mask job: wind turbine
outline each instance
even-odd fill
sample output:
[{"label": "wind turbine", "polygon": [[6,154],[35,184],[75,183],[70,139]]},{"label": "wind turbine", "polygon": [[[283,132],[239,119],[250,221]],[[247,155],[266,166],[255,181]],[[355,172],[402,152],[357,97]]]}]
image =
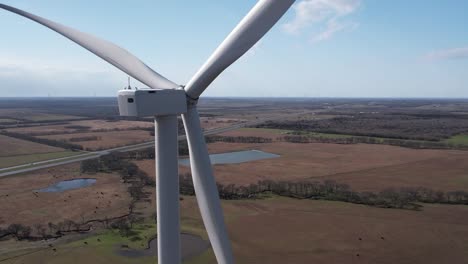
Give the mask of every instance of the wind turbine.
[{"label": "wind turbine", "polygon": [[83,47],[134,78],[147,85],[151,89],[129,90],[119,90],[119,113],[125,116],[155,116],[155,137],[157,186],[156,184],[157,202],[158,262],[164,264],[180,263],[180,236],[179,203],[177,119],[178,115],[182,116],[189,148],[191,169],[196,196],[205,226],[218,263],[233,263],[232,251],[225,224],[218,192],[201,126],[197,105],[198,98],[216,77],[251,48],[257,41],[263,37],[293,4],[295,0],[259,0],[249,13],[245,16],[184,87],[172,82],[156,72],[130,53],[114,44],[91,35],[7,5],[0,4],[1,8],[30,19],[51,29]]}]

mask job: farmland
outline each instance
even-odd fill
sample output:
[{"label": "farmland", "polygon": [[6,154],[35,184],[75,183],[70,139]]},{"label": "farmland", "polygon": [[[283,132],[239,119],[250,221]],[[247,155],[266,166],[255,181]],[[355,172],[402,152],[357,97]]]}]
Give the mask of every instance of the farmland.
[{"label": "farmland", "polygon": [[86,150],[97,150],[113,148],[121,146],[135,144],[147,141],[153,140],[153,136],[151,136],[149,131],[141,130],[125,130],[123,131],[95,132],[65,134],[42,136],[38,136],[41,138],[51,139],[68,142],[72,142],[80,145]]},{"label": "farmland", "polygon": [[[12,177],[1,179],[0,193],[0,197],[4,214],[0,215],[0,223],[9,223],[13,222],[25,225],[33,226],[35,222],[46,224],[50,222],[55,223],[68,219],[78,221],[123,215],[128,212],[128,207],[129,199],[127,194],[125,185],[120,184],[118,176],[114,176],[105,174],[97,174],[84,176],[80,174],[78,164],[72,164],[57,168],[42,170],[33,174],[21,177]],[[91,177],[97,179],[97,183],[93,186],[86,188],[78,189],[60,193],[36,193],[35,191],[60,181],[64,180],[68,180],[82,177]],[[82,199],[82,197],[87,197],[87,199]]]},{"label": "farmland", "polygon": [[[464,206],[451,206],[431,205],[419,212],[373,208],[357,205],[352,205],[335,202],[301,200],[271,197],[263,200],[253,201],[227,201],[223,203],[228,228],[237,263],[285,263],[323,262],[332,263],[453,263],[466,258],[466,248],[468,229],[466,222],[468,218],[468,209]],[[138,258],[123,258],[115,255],[114,250],[119,243],[129,243],[118,236],[106,234],[82,238],[73,242],[58,244],[54,251],[46,246],[42,250],[8,260],[4,263],[32,262],[40,260],[49,263],[80,263],[87,261],[94,263],[150,263],[155,259],[150,257]],[[201,222],[194,197],[183,197],[181,204],[183,223],[197,230]],[[183,263],[216,263],[211,251]],[[426,258],[428,250],[432,257]],[[23,254],[32,250],[22,250]]]},{"label": "farmland", "polygon": [[[291,184],[333,182],[356,194],[378,193],[405,188],[424,188],[430,193],[463,197],[455,204],[417,201],[418,207],[391,209],[328,197],[303,198],[266,192],[251,198],[236,198],[222,201],[225,216],[237,263],[307,263],[311,262],[340,263],[463,263],[467,261],[468,209],[463,199],[468,191],[468,151],[458,146],[465,146],[468,132],[465,122],[468,101],[454,100],[309,99],[238,99],[216,98],[200,100],[203,128],[210,129],[264,117],[298,113],[295,118],[282,118],[254,127],[238,129],[207,138],[209,153],[222,153],[241,150],[259,150],[280,155],[280,157],[235,164],[214,164],[215,179],[223,186],[242,186],[247,188],[263,180]],[[121,153],[83,162],[49,168],[0,179],[0,202],[3,210],[0,216],[0,233],[14,223],[30,227],[32,236],[39,236],[37,225],[46,226],[47,236],[59,236],[46,242],[35,239],[0,239],[0,262],[5,263],[110,263],[154,263],[154,254],[131,258],[119,255],[118,250],[142,250],[156,233],[154,218],[155,205],[154,158]],[[80,99],[29,101],[31,108],[20,108],[19,112],[34,108],[34,112],[63,115],[62,119],[43,121],[29,121],[13,113],[11,102],[5,104],[13,120],[20,120],[19,124],[4,125],[3,131],[32,137],[76,144],[87,150],[105,149],[150,140],[153,123],[151,119],[126,119],[116,116],[115,100],[103,98]],[[22,139],[7,137],[4,133],[0,138],[2,158],[26,162],[33,157],[79,153]],[[207,239],[194,196],[181,195],[182,232]],[[61,181],[79,178],[94,178],[97,182],[92,186],[55,193],[43,193],[35,191]],[[215,263],[213,252],[209,248],[187,259],[183,263]],[[82,232],[67,231],[66,223],[73,223]],[[189,175],[189,167],[179,166],[180,174]],[[135,225],[128,230],[122,227],[129,223]],[[96,107],[86,107],[91,101]],[[83,119],[67,119],[71,116]]]},{"label": "farmland", "polygon": [[26,141],[1,135],[0,136],[0,143],[2,147],[0,150],[0,157],[11,156],[22,155],[35,153],[36,154],[43,153],[58,152],[63,150],[58,148]]},{"label": "farmland", "polygon": [[116,121],[102,120],[84,120],[82,121],[78,121],[66,122],[65,124],[55,125],[51,125],[28,127],[14,128],[6,129],[6,131],[10,132],[26,134],[35,136],[46,135],[50,135],[72,133],[77,133],[85,131],[95,132],[104,131],[124,130],[144,128],[149,128],[153,127],[153,122],[133,121],[128,121],[124,120],[115,122]]},{"label": "farmland", "polygon": [[[260,144],[225,143],[218,142],[209,144],[210,153],[221,153],[240,150],[255,149],[282,155],[278,158],[262,160],[239,164],[213,165],[217,181],[224,184],[247,185],[263,180],[296,181],[315,181],[332,180],[350,185],[353,189],[361,191],[380,191],[388,188],[411,187],[423,187],[448,191],[463,190],[468,191],[468,163],[464,162],[468,159],[468,153],[463,151],[431,150],[418,150],[391,146],[358,144],[348,145],[315,143],[311,144],[299,144],[283,142]],[[154,162],[150,160],[136,161],[148,174],[154,175]],[[181,173],[188,173],[188,167],[180,166]]]},{"label": "farmland", "polygon": [[[8,120],[11,124],[11,120],[22,121],[26,122],[30,121],[37,122],[63,120],[71,120],[83,118],[82,117],[70,115],[65,115],[56,113],[52,113],[45,111],[38,112],[33,110],[29,108],[8,108],[6,109],[0,109],[0,116],[5,117],[7,122]],[[6,121],[0,122],[3,123]]]},{"label": "farmland", "polygon": [[0,148],[0,168],[8,167],[26,163],[30,163],[43,160],[64,157],[73,155],[76,153],[69,151],[67,151],[61,148],[53,147],[28,141],[18,139],[0,135],[0,144],[3,148]]}]

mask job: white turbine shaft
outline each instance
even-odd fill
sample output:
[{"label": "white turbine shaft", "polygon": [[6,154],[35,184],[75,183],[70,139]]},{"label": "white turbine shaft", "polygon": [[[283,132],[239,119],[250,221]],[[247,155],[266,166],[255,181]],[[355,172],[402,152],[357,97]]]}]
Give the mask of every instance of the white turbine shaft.
[{"label": "white turbine shaft", "polygon": [[233,263],[232,251],[229,239],[224,222],[224,218],[215,179],[213,173],[209,156],[200,122],[199,115],[196,106],[189,106],[187,113],[182,114],[189,149],[190,159],[190,163],[193,181],[196,196],[203,220],[207,232],[218,263],[223,264],[229,264]]},{"label": "white turbine shaft", "polygon": [[178,85],[165,78],[153,70],[133,55],[124,49],[110,42],[103,40],[91,35],[46,19],[24,11],[4,4],[0,4],[0,8],[4,9],[30,19],[51,29],[62,35],[83,47],[119,69],[152,88],[168,89],[178,87]]},{"label": "white turbine shaft", "polygon": [[214,52],[205,63],[186,85],[186,92],[190,98],[197,99],[203,92],[214,80],[217,76],[246,52],[260,39],[264,36],[283,15],[289,8],[293,4],[295,0],[260,0],[254,7],[242,20],[234,29]]},{"label": "white turbine shaft", "polygon": [[179,197],[178,155],[178,122],[176,114],[175,115],[159,116],[155,117],[155,139],[156,179],[157,219],[158,257],[158,263],[163,264],[176,264],[181,262],[180,243]]}]

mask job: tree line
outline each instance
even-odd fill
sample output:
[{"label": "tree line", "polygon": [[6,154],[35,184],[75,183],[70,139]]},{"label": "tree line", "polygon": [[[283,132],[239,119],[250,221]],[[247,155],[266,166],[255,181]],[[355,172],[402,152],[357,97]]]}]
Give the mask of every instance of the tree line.
[{"label": "tree line", "polygon": [[271,143],[272,139],[268,138],[252,136],[226,136],[210,135],[212,136],[207,136],[205,137],[206,143],[222,142],[231,143]]},{"label": "tree line", "polygon": [[31,227],[26,225],[13,223],[4,228],[0,228],[0,241],[12,237],[16,238],[18,240],[25,240],[34,241],[48,239],[58,238],[70,233],[82,233],[90,231],[92,225],[100,224],[105,228],[118,230],[121,235],[128,235],[133,227],[133,224],[142,222],[142,218],[135,215],[131,208],[128,214],[111,218],[84,220],[77,222],[70,220],[66,220],[56,223],[49,222],[47,225],[41,224],[35,224]]},{"label": "tree line", "polygon": [[[331,180],[326,180],[322,182],[294,182],[265,180],[246,186],[238,186],[233,184],[225,185],[218,183],[219,198],[227,200],[250,199],[258,199],[264,197],[265,194],[270,194],[299,199],[324,200],[346,202],[384,208],[392,208],[417,210],[422,207],[421,203],[459,204],[464,205],[468,205],[468,192],[462,191],[443,192],[421,187],[412,188],[408,187],[396,189],[391,188],[378,192],[360,192],[354,191],[346,184],[341,184]],[[179,175],[180,191],[181,195],[195,195],[192,178],[189,173]]]},{"label": "tree line", "polygon": [[83,147],[80,145],[67,142],[43,138],[39,138],[25,134],[13,132],[3,131],[0,132],[0,133],[6,136],[12,137],[24,140],[56,147],[73,150],[83,150]]},{"label": "tree line", "polygon": [[361,137],[356,137],[352,136],[348,137],[335,137],[313,136],[290,135],[286,135],[278,138],[276,140],[294,143],[322,143],[345,144],[356,144],[360,143],[367,144],[378,144],[398,146],[402,147],[418,149],[451,149],[455,148],[460,149],[468,149],[468,147],[464,146],[456,146],[440,142],[428,141],[400,140],[402,139],[375,138],[363,136]]},{"label": "tree line", "polygon": [[99,136],[91,136],[93,135],[89,136],[75,137],[69,139],[68,141],[71,142],[75,142],[92,141],[101,140],[101,137]]}]

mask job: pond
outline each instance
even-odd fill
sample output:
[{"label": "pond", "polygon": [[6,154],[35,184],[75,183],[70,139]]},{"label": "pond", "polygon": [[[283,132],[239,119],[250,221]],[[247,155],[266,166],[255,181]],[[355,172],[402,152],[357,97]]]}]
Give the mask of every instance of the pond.
[{"label": "pond", "polygon": [[[276,158],[281,156],[276,154],[261,151],[257,150],[246,150],[248,151],[227,152],[229,153],[214,154],[210,155],[210,159],[212,164],[233,164],[265,159]],[[186,166],[190,166],[190,162],[189,159],[180,159],[179,164]]]},{"label": "pond", "polygon": [[61,192],[69,190],[87,187],[92,185],[96,183],[96,179],[90,178],[78,178],[80,179],[76,179],[61,181],[50,186],[42,189],[36,190],[38,192]]}]

